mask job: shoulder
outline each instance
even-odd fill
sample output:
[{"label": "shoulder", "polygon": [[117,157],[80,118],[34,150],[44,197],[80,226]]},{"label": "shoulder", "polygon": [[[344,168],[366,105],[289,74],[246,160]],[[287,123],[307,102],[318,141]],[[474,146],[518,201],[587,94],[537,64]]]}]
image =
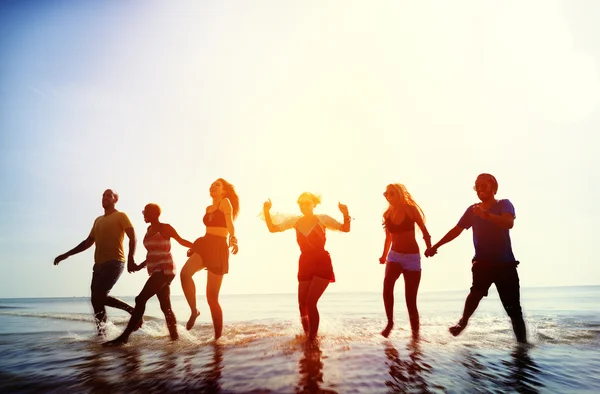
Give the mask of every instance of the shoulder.
[{"label": "shoulder", "polygon": [[219,206],[219,210],[220,209],[227,213],[228,211],[229,213],[232,209],[232,205],[230,200],[228,199],[230,198],[225,198],[220,202]]},{"label": "shoulder", "polygon": [[162,235],[166,235],[170,236],[173,234],[174,230],[174,229],[170,224],[166,223],[161,223],[160,226],[160,231]]},{"label": "shoulder", "polygon": [[501,199],[497,201],[500,206],[507,207],[515,207],[509,199]]}]

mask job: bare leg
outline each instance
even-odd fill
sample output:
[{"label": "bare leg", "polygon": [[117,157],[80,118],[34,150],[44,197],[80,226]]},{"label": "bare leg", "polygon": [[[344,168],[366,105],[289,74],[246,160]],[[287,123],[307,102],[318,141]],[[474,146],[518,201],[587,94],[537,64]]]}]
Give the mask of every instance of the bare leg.
[{"label": "bare leg", "polygon": [[418,290],[421,278],[421,271],[404,271],[405,291],[405,299],[409,317],[411,328],[413,334],[418,332],[420,327],[420,323],[419,314],[417,306],[417,298]]},{"label": "bare leg", "polygon": [[389,261],[386,265],[386,270],[383,288],[383,298],[387,319],[387,325],[381,333],[383,336],[387,338],[393,328],[394,322],[394,289],[396,281],[402,273],[401,265]]},{"label": "bare leg", "polygon": [[312,281],[301,281],[298,285],[298,302],[301,321],[302,326],[305,334],[308,336],[309,332],[309,323],[307,302],[306,302],[308,294]]},{"label": "bare leg", "polygon": [[209,307],[211,311],[211,317],[212,317],[215,335],[215,339],[220,338],[222,334],[223,324],[223,314],[218,299],[221,286],[222,285],[223,275],[218,275],[208,271],[206,292],[207,300]]},{"label": "bare leg", "polygon": [[201,314],[197,309],[196,302],[196,288],[192,276],[197,272],[205,267],[203,263],[202,258],[198,253],[193,253],[188,259],[181,271],[180,276],[182,288],[186,299],[190,308],[191,314],[186,326],[188,330],[192,329],[195,323],[196,318]]},{"label": "bare leg", "polygon": [[306,303],[308,311],[309,332],[308,337],[311,341],[316,338],[319,326],[320,320],[317,304],[320,298],[330,283],[329,279],[325,279],[317,277],[313,277],[309,291],[306,299]]}]

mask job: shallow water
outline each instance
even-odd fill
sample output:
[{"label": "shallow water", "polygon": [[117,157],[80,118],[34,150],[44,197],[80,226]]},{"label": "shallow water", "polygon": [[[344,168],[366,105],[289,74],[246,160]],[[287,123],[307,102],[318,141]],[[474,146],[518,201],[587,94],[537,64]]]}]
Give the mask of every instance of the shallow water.
[{"label": "shallow water", "polygon": [[[459,318],[466,291],[423,293],[418,296],[422,327],[420,339],[411,338],[402,293],[396,293],[396,328],[388,340],[378,334],[384,326],[384,312],[380,295],[372,293],[326,293],[320,302],[321,319],[320,340],[317,345],[307,345],[302,337],[294,294],[221,296],[225,317],[224,336],[216,344],[212,339],[212,329],[205,301],[199,298],[202,313],[194,330],[186,331],[187,307],[184,298],[174,297],[173,303],[179,324],[180,340],[171,343],[157,301],[149,301],[143,328],[131,336],[129,344],[121,348],[103,348],[94,331],[88,298],[41,299],[0,299],[0,392],[51,392],[112,393],[159,392],[258,393],[330,392],[345,393],[430,392],[470,393],[483,392],[600,392],[600,319],[598,315],[600,286],[544,289],[523,289],[523,302],[531,346],[516,346],[509,322],[495,293],[490,292],[461,336],[454,338],[446,330]],[[125,314],[109,309],[108,338],[118,336],[127,321]]]}]

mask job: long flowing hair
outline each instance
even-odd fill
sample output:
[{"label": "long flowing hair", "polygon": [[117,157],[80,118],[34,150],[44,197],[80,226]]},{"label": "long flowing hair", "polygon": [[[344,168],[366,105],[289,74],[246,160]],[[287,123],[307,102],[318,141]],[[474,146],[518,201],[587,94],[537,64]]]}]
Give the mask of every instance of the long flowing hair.
[{"label": "long flowing hair", "polygon": [[239,198],[237,194],[233,185],[222,178],[217,179],[222,183],[223,189],[225,193],[224,197],[229,199],[231,203],[232,207],[232,216],[234,220],[235,220],[239,212]]},{"label": "long flowing hair", "polygon": [[[425,215],[422,209],[416,202],[403,184],[399,183],[393,183],[395,184],[390,184],[386,187],[393,187],[399,195],[403,197],[403,202],[407,205],[416,207],[416,208],[422,219],[425,223]],[[387,209],[383,214],[383,223],[385,227],[385,221],[388,216],[391,212],[392,208],[391,204],[389,204]]]}]

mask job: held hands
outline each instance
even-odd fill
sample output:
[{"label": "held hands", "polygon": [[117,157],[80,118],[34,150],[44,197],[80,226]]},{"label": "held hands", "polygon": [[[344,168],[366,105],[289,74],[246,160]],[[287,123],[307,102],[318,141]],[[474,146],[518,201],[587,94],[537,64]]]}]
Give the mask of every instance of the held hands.
[{"label": "held hands", "polygon": [[128,258],[127,265],[127,269],[128,273],[132,273],[137,271],[138,269],[136,264],[135,264],[133,256],[129,256]]},{"label": "held hands", "polygon": [[437,247],[431,247],[426,250],[424,254],[425,254],[426,257],[432,257],[437,254]]},{"label": "held hands", "polygon": [[230,236],[229,239],[229,246],[232,250],[232,254],[237,254],[238,250],[237,238],[234,236]]}]

